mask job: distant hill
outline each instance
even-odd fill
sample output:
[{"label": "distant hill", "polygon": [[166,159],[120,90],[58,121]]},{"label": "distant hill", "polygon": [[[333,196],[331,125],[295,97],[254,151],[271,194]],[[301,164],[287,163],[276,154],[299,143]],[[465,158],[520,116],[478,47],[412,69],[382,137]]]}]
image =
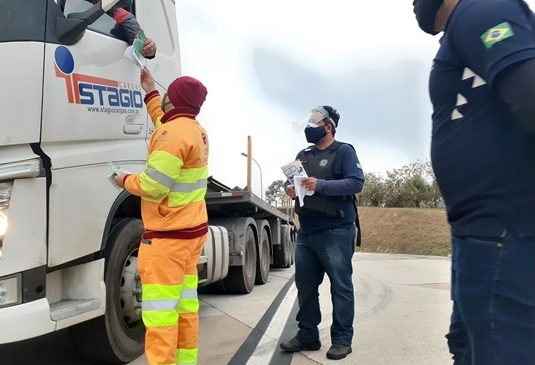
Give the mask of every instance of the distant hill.
[{"label": "distant hill", "polygon": [[445,211],[437,209],[396,208],[359,207],[359,213],[362,230],[362,240],[363,244],[359,251],[387,253],[400,253],[426,255],[447,256],[450,252],[450,231]]}]

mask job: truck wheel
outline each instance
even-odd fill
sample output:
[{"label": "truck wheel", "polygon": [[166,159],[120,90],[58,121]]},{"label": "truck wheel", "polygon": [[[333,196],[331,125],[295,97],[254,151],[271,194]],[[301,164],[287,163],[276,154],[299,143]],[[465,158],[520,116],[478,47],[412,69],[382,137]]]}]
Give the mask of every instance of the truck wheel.
[{"label": "truck wheel", "polygon": [[270,245],[269,236],[266,228],[264,227],[261,231],[258,247],[259,247],[257,261],[256,273],[255,280],[255,284],[262,285],[267,283],[269,275],[270,263]]},{"label": "truck wheel", "polygon": [[256,259],[257,255],[256,250],[256,244],[255,235],[251,226],[248,226],[246,230],[243,257],[242,262],[242,266],[234,266],[230,267],[227,277],[224,280],[224,286],[230,293],[239,294],[248,294],[253,290],[255,281],[256,267]]},{"label": "truck wheel", "polygon": [[291,265],[292,250],[291,243],[290,231],[287,227],[283,225],[281,231],[281,240],[280,244],[274,247],[274,266],[278,268],[289,268]]},{"label": "truck wheel", "polygon": [[71,333],[78,348],[83,356],[95,362],[124,364],[132,361],[144,353],[144,336],[145,330],[141,317],[141,285],[137,271],[137,257],[141,234],[143,233],[143,225],[140,219],[123,219],[114,226],[106,245],[106,270],[105,274],[106,292],[106,310],[105,315],[80,324],[71,328]]},{"label": "truck wheel", "polygon": [[286,256],[284,269],[285,268],[290,268],[292,263],[292,260],[293,252],[291,240],[290,241],[289,236],[286,242],[285,253]]}]

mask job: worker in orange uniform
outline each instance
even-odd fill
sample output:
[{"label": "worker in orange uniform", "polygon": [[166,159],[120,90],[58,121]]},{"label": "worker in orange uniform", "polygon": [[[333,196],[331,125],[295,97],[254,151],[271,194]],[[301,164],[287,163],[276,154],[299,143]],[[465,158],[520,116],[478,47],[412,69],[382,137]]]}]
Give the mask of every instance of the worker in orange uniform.
[{"label": "worker in orange uniform", "polygon": [[141,74],[141,86],[146,91],[145,102],[155,128],[150,140],[147,162],[144,170],[136,175],[119,175],[115,177],[116,183],[132,194],[141,197],[142,216],[145,228],[139,250],[138,267],[142,285],[142,316],[146,329],[145,352],[150,365],[197,364],[198,350],[198,316],[199,302],[197,296],[198,277],[196,268],[208,229],[208,220],[205,200],[208,172],[208,140],[206,132],[196,119],[208,91],[201,82],[191,77],[179,77],[169,85],[167,92],[162,99],[155,87],[154,81],[148,70],[144,69]]}]

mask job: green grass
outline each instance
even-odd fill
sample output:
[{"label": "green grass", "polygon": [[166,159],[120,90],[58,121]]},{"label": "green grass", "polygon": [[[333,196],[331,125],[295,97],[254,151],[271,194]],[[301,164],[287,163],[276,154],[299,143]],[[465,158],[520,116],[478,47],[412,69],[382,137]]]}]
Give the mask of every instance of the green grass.
[{"label": "green grass", "polygon": [[386,253],[399,253],[424,255],[447,256],[450,252],[450,231],[445,211],[436,209],[398,208],[359,207],[359,214],[362,232],[362,245],[359,251]]}]

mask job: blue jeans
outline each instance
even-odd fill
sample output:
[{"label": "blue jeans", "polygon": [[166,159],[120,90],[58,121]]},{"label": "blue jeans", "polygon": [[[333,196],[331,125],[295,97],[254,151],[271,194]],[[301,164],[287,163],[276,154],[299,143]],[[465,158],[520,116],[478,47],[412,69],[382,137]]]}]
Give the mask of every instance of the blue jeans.
[{"label": "blue jeans", "polygon": [[452,290],[453,310],[449,332],[446,338],[454,360],[454,365],[535,365],[535,237],[527,238],[519,238],[510,235],[503,239],[493,241],[456,237],[452,237]]},{"label": "blue jeans", "polygon": [[318,326],[321,321],[321,315],[318,289],[326,272],[331,282],[331,296],[333,307],[333,320],[331,328],[331,339],[333,344],[346,345],[351,345],[353,334],[354,304],[354,295],[352,279],[352,258],[354,251],[355,227],[351,225],[316,234],[309,235],[298,233],[295,259],[296,271],[295,280],[298,291],[299,310],[297,315],[298,329],[297,338],[304,343],[311,343],[319,341],[319,335]]}]

